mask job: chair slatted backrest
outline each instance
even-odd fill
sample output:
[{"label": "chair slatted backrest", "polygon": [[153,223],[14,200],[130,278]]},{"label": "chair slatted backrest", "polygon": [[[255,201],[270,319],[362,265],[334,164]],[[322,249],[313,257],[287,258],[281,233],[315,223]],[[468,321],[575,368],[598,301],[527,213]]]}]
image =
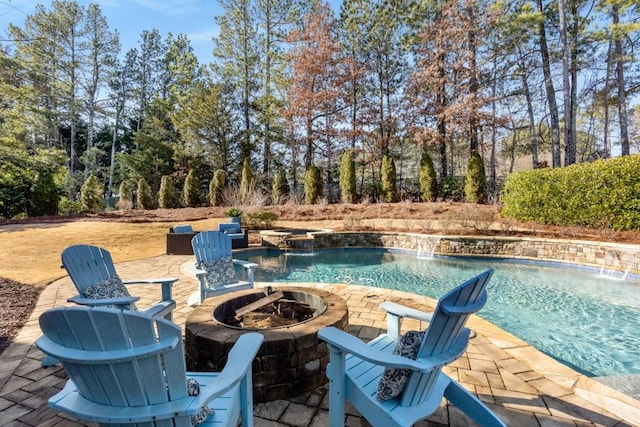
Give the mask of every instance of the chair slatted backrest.
[{"label": "chair slatted backrest", "polygon": [[168,321],[136,312],[104,308],[66,307],[49,310],[40,317],[40,325],[44,334],[36,343],[45,353],[53,353],[63,366],[83,397],[98,404],[119,407],[140,407],[152,404],[159,404],[187,396],[185,363],[180,328]]},{"label": "chair slatted backrest", "polygon": [[184,224],[182,225],[178,225],[171,227],[171,231],[174,233],[193,233],[193,229],[191,225]]},{"label": "chair slatted backrest", "polygon": [[413,406],[424,402],[428,397],[444,365],[458,358],[465,351],[469,338],[469,330],[465,328],[465,324],[471,315],[481,309],[487,301],[487,294],[486,287],[493,273],[494,269],[490,269],[466,281],[443,296],[439,300],[419,351],[417,358],[438,358],[449,359],[427,373],[412,371],[405,387],[400,404],[404,406]]},{"label": "chair slatted backrest", "polygon": [[227,256],[232,257],[232,245],[231,238],[222,232],[216,231],[204,231],[197,234],[192,240],[192,246],[193,248],[197,266],[204,261],[210,261],[222,258]]},{"label": "chair slatted backrest", "polygon": [[88,287],[104,281],[117,275],[110,252],[102,248],[89,245],[73,245],[65,249],[62,253],[62,263],[80,294]]}]

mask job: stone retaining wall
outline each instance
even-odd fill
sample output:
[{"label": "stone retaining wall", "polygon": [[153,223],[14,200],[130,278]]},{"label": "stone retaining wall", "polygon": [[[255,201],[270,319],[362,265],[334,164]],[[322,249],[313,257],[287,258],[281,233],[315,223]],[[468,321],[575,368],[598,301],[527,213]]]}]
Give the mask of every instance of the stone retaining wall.
[{"label": "stone retaining wall", "polygon": [[[383,247],[415,251],[427,255],[432,252],[437,255],[482,256],[504,257],[552,262],[568,263],[594,267],[622,274],[640,274],[640,245],[622,244],[588,241],[510,237],[485,237],[433,235],[387,232],[337,232],[323,231],[308,233],[308,237],[313,238],[313,249],[351,247]],[[287,249],[288,245],[281,243],[287,239],[279,235],[277,241],[270,241],[268,236],[263,236],[263,245]]]}]

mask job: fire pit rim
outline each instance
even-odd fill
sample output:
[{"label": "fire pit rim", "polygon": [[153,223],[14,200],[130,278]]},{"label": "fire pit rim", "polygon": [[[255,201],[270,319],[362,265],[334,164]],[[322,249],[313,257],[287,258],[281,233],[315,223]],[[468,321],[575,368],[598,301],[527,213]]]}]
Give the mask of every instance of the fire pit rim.
[{"label": "fire pit rim", "polygon": [[[220,326],[232,329],[244,331],[265,331],[283,329],[290,329],[296,326],[304,324],[313,321],[326,312],[329,306],[326,300],[322,296],[304,289],[296,288],[292,288],[288,289],[279,289],[282,291],[290,294],[297,293],[309,295],[319,300],[321,306],[310,318],[286,325],[276,326],[264,328],[248,327],[242,327],[231,325],[222,321],[216,317],[216,311],[221,308],[224,304],[229,304],[233,301],[253,295],[259,294],[264,295],[264,292],[260,289],[253,289],[254,292],[243,292],[242,295],[238,295],[234,297],[217,304],[211,311],[211,317],[213,321]],[[226,296],[233,296],[231,294]]]}]

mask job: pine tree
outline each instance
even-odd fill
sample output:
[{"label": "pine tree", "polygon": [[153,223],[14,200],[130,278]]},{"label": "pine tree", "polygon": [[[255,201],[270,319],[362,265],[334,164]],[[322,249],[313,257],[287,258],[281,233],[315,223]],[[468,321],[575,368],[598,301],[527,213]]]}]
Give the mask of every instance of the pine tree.
[{"label": "pine tree", "polygon": [[188,174],[185,180],[184,186],[183,199],[184,205],[190,207],[198,207],[200,203],[199,186],[199,181],[193,169],[190,169]]},{"label": "pine tree", "polygon": [[420,195],[422,201],[427,202],[432,202],[436,201],[438,194],[437,175],[431,157],[426,150],[423,150],[420,165],[419,181]]},{"label": "pine tree", "polygon": [[341,159],[340,176],[340,181],[341,197],[342,203],[354,203],[356,199],[356,185],[355,162],[351,151],[345,151],[342,155]]},{"label": "pine tree", "polygon": [[136,205],[137,209],[145,210],[152,209],[154,203],[150,186],[144,178],[140,178],[138,182],[137,189],[137,201]]},{"label": "pine tree", "polygon": [[316,165],[311,165],[307,170],[305,176],[305,182],[304,186],[305,196],[305,200],[306,204],[316,204],[322,195],[323,191],[323,187],[321,173],[320,169]]},{"label": "pine tree", "polygon": [[224,170],[219,169],[215,171],[212,179],[209,186],[209,201],[211,206],[221,206],[223,203],[223,197],[226,178],[226,174]]},{"label": "pine tree", "polygon": [[84,211],[95,213],[101,211],[104,192],[104,184],[96,177],[91,173],[81,188],[81,203]]},{"label": "pine tree", "polygon": [[176,208],[178,205],[178,201],[175,188],[175,183],[173,178],[168,175],[164,175],[161,179],[160,189],[158,195],[158,202],[160,208]]},{"label": "pine tree", "polygon": [[465,193],[466,201],[470,203],[484,203],[485,199],[486,185],[486,178],[485,174],[484,163],[481,157],[477,152],[473,152],[468,162],[466,179],[465,184]]},{"label": "pine tree", "polygon": [[395,163],[391,155],[387,153],[384,154],[382,159],[381,180],[381,185],[382,195],[385,201],[389,202],[393,202],[397,201],[396,178],[397,180]]},{"label": "pine tree", "polygon": [[283,167],[279,167],[276,172],[273,182],[272,187],[272,204],[282,204],[285,199],[289,196],[289,185],[287,181],[285,169]]}]

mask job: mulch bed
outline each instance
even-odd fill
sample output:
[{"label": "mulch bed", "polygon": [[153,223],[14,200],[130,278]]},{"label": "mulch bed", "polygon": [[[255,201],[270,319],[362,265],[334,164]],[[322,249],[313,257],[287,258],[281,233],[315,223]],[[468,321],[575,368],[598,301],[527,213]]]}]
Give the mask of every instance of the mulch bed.
[{"label": "mulch bed", "polygon": [[26,322],[31,314],[42,289],[35,286],[27,285],[6,279],[0,277],[0,354],[9,346],[22,327]]}]

